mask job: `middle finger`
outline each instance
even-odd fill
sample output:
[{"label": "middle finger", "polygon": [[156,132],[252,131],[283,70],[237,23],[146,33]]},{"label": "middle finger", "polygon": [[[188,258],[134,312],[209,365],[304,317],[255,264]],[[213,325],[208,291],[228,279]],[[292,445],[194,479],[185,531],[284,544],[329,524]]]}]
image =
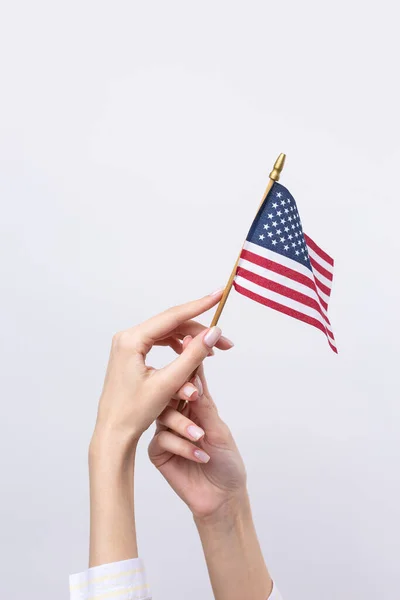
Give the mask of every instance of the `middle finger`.
[{"label": "middle finger", "polygon": [[181,436],[194,441],[200,440],[205,434],[204,430],[196,425],[196,424],[187,417],[170,407],[168,407],[159,415],[158,422]]}]

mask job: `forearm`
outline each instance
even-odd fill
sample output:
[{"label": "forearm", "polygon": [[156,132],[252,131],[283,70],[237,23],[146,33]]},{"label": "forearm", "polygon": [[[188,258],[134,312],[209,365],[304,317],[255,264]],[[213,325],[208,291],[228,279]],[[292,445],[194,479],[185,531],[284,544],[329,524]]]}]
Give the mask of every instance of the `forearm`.
[{"label": "forearm", "polygon": [[137,557],[137,546],[134,509],[134,467],[136,446],[126,446],[113,439],[95,435],[90,445],[89,456],[90,488],[90,542],[89,565],[91,567]]},{"label": "forearm", "polygon": [[253,522],[248,497],[245,493],[242,498],[223,507],[218,514],[211,517],[195,520],[201,540],[208,568],[210,578],[216,600],[242,600],[249,597],[253,600],[267,600],[272,590],[272,582],[263,558]]}]

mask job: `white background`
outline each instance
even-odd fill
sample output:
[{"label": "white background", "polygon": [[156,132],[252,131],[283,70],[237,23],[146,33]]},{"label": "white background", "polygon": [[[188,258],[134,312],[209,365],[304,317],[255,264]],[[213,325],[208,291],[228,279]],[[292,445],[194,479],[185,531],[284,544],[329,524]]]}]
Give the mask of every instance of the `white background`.
[{"label": "white background", "polygon": [[[221,321],[222,331],[236,342],[236,349],[209,361],[209,380],[221,413],[233,430],[245,459],[256,523],[267,562],[286,600],[389,600],[399,595],[400,516],[398,351],[399,335],[399,179],[398,13],[395,2],[213,2],[155,1],[149,2],[69,0],[2,2],[0,21],[0,68],[1,328],[1,595],[8,600],[68,598],[67,574],[87,565],[88,515],[87,450],[112,334],[162,309],[211,291],[225,282],[265,188],[272,163],[281,150],[289,155],[281,182],[296,196],[305,230],[336,258],[336,277],[330,311],[340,353],[335,357],[320,332],[233,293]],[[137,508],[140,554],[145,558],[156,600],[202,600],[212,597],[198,540],[188,512],[148,462],[146,443],[141,444],[137,468]],[[160,351],[152,360],[160,365],[173,356]]]}]

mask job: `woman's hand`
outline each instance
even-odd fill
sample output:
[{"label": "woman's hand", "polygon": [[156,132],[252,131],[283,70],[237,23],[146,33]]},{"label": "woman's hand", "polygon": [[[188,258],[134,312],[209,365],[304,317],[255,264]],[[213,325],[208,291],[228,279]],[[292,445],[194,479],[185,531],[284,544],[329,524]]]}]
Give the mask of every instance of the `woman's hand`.
[{"label": "woman's hand", "polygon": [[[98,415],[92,445],[100,438],[111,437],[120,445],[130,446],[135,444],[141,435],[166,407],[172,397],[192,401],[198,397],[198,391],[194,383],[187,383],[192,373],[212,350],[213,345],[225,351],[233,345],[226,339],[222,337],[220,329],[216,327],[208,329],[191,319],[212,308],[221,298],[222,290],[201,299],[171,308],[135,327],[116,334],[113,339],[109,362],[98,410]],[[173,362],[163,368],[156,370],[146,365],[146,356],[154,345],[169,345],[180,354]],[[195,337],[190,345],[182,351],[182,339],[188,334]]]},{"label": "woman's hand", "polygon": [[[93,566],[136,557],[137,549],[134,509],[134,466],[136,445],[140,436],[165,408],[172,397],[179,399],[193,400],[198,397],[198,390],[193,383],[187,383],[192,373],[209,353],[214,345],[221,349],[227,349],[233,345],[221,336],[221,331],[216,327],[208,329],[191,319],[212,308],[221,299],[222,291],[192,302],[172,308],[138,326],[118,334],[114,337],[103,390],[100,400],[96,425],[89,451],[91,515],[89,565]],[[170,345],[180,354],[177,359],[162,369],[156,370],[146,365],[146,357],[153,345]],[[184,349],[181,340],[188,334],[196,336],[190,346]]]},{"label": "woman's hand", "polygon": [[[233,503],[246,501],[246,474],[244,464],[228,427],[220,418],[215,404],[210,395],[204,375],[203,365],[199,367],[197,375],[193,381],[200,391],[197,400],[188,403],[182,415],[176,410],[177,400],[172,400],[167,408],[162,412],[157,421],[157,429],[149,447],[149,455],[151,460],[170,484],[175,491],[189,507],[195,518],[200,519],[215,516],[223,507]],[[190,349],[195,342],[190,336],[186,336],[183,343],[184,352]]]},{"label": "woman's hand", "polygon": [[[244,598],[263,600],[270,596],[273,585],[264,561],[255,529],[246,488],[246,474],[243,462],[228,427],[223,422],[211,397],[204,376],[203,365],[198,370],[196,385],[200,388],[198,400],[188,403],[183,415],[177,411],[175,400],[162,412],[157,422],[157,429],[149,448],[150,459],[192,511],[202,544],[215,600],[240,600]],[[183,349],[189,349],[195,341],[188,335],[183,342]]]}]

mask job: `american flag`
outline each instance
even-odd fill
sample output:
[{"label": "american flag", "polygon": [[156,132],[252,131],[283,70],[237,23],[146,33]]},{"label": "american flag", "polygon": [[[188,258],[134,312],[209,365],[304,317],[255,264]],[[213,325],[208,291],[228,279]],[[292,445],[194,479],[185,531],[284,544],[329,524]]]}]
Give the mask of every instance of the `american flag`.
[{"label": "american flag", "polygon": [[275,182],[263,203],[251,227],[241,253],[234,283],[235,289],[240,293],[264,305],[314,326],[324,332],[332,351],[337,352],[334,336],[327,313],[333,278],[334,260],[325,252],[308,236],[304,234],[296,203],[293,197],[285,187]]}]

